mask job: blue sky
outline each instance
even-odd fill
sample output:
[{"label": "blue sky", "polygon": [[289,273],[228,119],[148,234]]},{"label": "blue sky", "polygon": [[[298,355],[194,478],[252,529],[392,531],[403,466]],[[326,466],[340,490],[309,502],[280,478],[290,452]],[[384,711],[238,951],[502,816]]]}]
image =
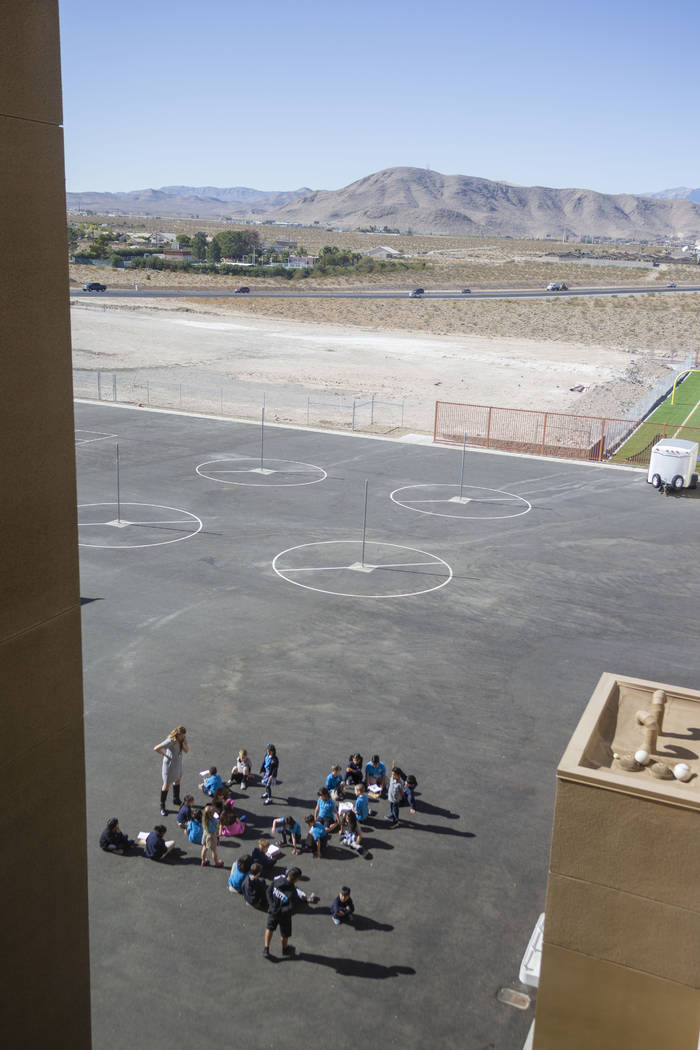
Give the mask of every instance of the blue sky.
[{"label": "blue sky", "polygon": [[67,189],[120,191],[171,184],[255,187],[260,189],[337,188],[385,167],[406,165],[523,184],[589,188],[609,193],[653,191],[681,185],[700,187],[700,137],[697,74],[700,34],[700,4],[685,0],[670,5],[622,0],[461,2],[457,0],[376,0],[243,3],[237,0],[60,0]]}]

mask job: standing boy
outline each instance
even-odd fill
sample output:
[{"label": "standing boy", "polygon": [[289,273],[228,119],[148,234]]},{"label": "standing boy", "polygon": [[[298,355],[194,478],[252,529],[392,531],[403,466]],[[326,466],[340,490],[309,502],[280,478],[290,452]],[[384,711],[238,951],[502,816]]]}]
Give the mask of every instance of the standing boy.
[{"label": "standing boy", "polygon": [[296,884],[301,875],[300,868],[292,867],[284,875],[277,877],[267,888],[268,911],[263,952],[263,957],[270,959],[270,946],[274,932],[279,925],[282,944],[282,956],[294,956],[295,948],[288,943],[292,930],[292,916],[301,900],[296,889]]},{"label": "standing boy", "polygon": [[270,804],[272,797],[272,788],[276,785],[279,765],[279,760],[276,753],[276,747],[273,745],[268,745],[266,749],[266,754],[260,769],[261,778],[265,789],[262,796],[262,800],[265,805]]},{"label": "standing boy", "polygon": [[395,768],[392,771],[388,787],[389,812],[387,819],[391,827],[397,826],[399,822],[399,805],[403,799],[404,793],[399,769]]}]

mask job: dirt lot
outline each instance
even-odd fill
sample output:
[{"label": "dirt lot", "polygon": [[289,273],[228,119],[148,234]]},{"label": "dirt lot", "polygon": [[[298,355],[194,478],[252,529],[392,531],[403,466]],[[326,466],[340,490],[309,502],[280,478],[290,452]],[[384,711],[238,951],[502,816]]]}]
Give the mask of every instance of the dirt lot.
[{"label": "dirt lot", "polygon": [[[148,307],[129,300],[79,300],[72,307],[75,368],[132,374],[149,383],[149,397],[157,398],[154,385],[180,387],[181,406],[211,411],[196,394],[218,386],[231,414],[255,417],[263,397],[279,421],[304,422],[309,400],[344,404],[373,395],[382,402],[405,402],[404,427],[430,433],[435,399],[615,416],[630,408],[681,356],[681,350],[695,345],[693,321],[700,304],[683,309],[688,296],[672,296],[673,304],[656,307],[654,299],[435,302],[408,300],[374,302],[346,300],[189,300],[174,307],[173,300],[148,300]],[[324,424],[347,421],[319,408],[308,421]],[[145,400],[145,395],[134,393],[133,400]],[[171,404],[162,397],[152,404]]]}]

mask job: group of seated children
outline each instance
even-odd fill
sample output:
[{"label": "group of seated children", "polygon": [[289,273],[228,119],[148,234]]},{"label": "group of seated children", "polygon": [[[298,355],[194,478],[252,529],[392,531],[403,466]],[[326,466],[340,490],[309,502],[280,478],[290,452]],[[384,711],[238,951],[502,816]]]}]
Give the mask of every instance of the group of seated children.
[{"label": "group of seated children", "polygon": [[[275,745],[270,744],[266,748],[265,755],[259,771],[260,779],[264,789],[262,799],[264,804],[270,804],[272,797],[272,789],[277,783],[279,763]],[[229,778],[224,787],[230,788],[235,784],[245,791],[253,777],[250,757],[245,749],[240,749]],[[217,790],[221,788],[224,783],[215,766],[211,766],[199,787],[207,794],[213,797]]]},{"label": "group of seated children", "polygon": [[[112,817],[108,821],[100,836],[99,842],[100,848],[107,852],[121,854],[129,853],[137,844],[121,831],[117,817]],[[144,847],[145,855],[151,859],[161,860],[171,852],[175,845],[174,841],[166,842],[165,835],[167,830],[164,825],[156,825],[150,833],[140,832],[138,837],[138,845]]]}]

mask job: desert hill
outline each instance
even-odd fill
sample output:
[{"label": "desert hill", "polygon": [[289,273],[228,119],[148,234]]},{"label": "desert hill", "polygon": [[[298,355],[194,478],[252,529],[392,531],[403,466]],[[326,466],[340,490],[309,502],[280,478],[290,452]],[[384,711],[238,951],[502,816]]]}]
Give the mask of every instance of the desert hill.
[{"label": "desert hill", "polygon": [[681,197],[659,198],[631,194],[609,195],[578,188],[527,187],[462,175],[449,175],[412,167],[394,167],[371,174],[335,191],[258,191],[243,187],[226,188],[176,186],[114,194],[104,193],[68,193],[69,212],[87,209],[101,213],[218,218],[231,217],[248,218],[263,217],[288,222],[355,229],[372,225],[426,233],[526,238],[561,237],[563,233],[626,240],[651,240],[676,236],[688,239],[700,236],[700,204]]},{"label": "desert hill", "polygon": [[448,175],[418,168],[390,168],[363,178],[338,191],[318,191],[277,210],[276,217],[290,221],[349,227],[383,225],[422,232],[523,237],[559,236],[563,233],[631,239],[649,239],[677,234],[686,237],[700,233],[700,206],[687,200],[676,198],[659,200],[633,195],[607,195],[584,189],[558,189],[546,187],[525,187],[468,176]]}]

